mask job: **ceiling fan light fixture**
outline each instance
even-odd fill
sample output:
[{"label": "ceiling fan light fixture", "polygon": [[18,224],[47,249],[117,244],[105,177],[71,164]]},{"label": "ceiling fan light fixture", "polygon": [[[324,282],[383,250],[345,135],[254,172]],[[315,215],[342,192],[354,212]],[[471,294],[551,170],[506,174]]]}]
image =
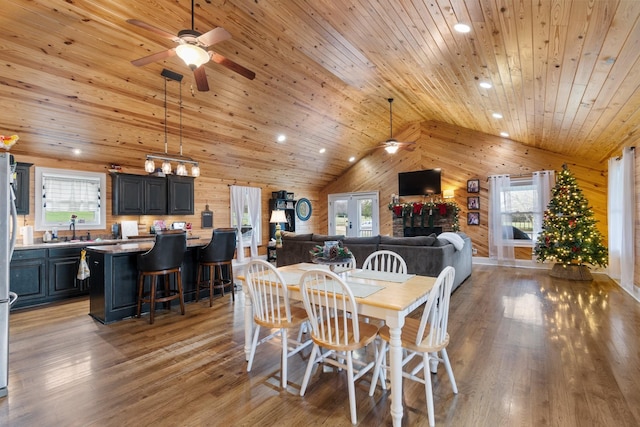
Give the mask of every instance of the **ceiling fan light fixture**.
[{"label": "ceiling fan light fixture", "polygon": [[195,70],[210,60],[210,56],[208,52],[204,49],[197,45],[188,43],[183,43],[176,47],[176,53],[185,63],[191,70]]},{"label": "ceiling fan light fixture", "polygon": [[386,146],[384,148],[386,152],[390,154],[394,154],[398,151],[399,147],[399,146],[396,141],[388,141]]}]

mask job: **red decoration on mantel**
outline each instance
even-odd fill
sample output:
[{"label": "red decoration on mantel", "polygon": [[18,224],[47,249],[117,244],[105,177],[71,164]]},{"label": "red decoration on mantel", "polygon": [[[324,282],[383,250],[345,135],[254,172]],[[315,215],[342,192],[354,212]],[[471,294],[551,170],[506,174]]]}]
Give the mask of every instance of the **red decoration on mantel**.
[{"label": "red decoration on mantel", "polygon": [[414,203],[413,206],[413,213],[416,214],[420,214],[422,210],[423,206],[423,204],[421,203]]},{"label": "red decoration on mantel", "polygon": [[443,203],[441,203],[437,205],[438,210],[440,215],[446,215],[447,211],[447,205]]},{"label": "red decoration on mantel", "polygon": [[394,206],[393,207],[393,211],[397,218],[402,216],[403,207],[400,205],[396,205]]}]

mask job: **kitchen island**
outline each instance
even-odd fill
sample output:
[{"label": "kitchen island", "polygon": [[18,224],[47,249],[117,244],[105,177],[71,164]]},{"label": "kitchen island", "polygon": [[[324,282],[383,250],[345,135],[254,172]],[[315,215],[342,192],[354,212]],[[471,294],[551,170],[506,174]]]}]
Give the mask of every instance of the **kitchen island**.
[{"label": "kitchen island", "polygon": [[[137,281],[138,277],[137,264],[137,255],[147,251],[153,246],[154,242],[138,242],[104,246],[90,246],[86,248],[88,261],[91,274],[91,284],[89,292],[90,300],[90,314],[94,319],[106,324],[121,320],[125,318],[135,316],[137,305]],[[188,239],[182,267],[182,278],[185,302],[194,300],[196,296],[197,249],[210,242],[206,239]]]}]

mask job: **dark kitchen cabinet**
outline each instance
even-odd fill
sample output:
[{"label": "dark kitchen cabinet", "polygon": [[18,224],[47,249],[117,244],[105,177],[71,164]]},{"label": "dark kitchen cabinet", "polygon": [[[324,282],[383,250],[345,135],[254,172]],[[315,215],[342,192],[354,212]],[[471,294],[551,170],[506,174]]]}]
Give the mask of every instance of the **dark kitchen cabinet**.
[{"label": "dark kitchen cabinet", "polygon": [[19,308],[39,304],[45,302],[47,294],[46,273],[46,249],[39,249],[37,250],[26,250],[14,251],[10,265],[10,290],[14,292],[18,295],[18,299],[12,308]]},{"label": "dark kitchen cabinet", "polygon": [[171,175],[167,177],[168,187],[168,215],[190,215],[194,214],[194,178],[186,176],[177,176]]},{"label": "dark kitchen cabinet", "polygon": [[112,211],[113,215],[165,215],[167,212],[167,178],[125,174],[112,174]]},{"label": "dark kitchen cabinet", "polygon": [[16,172],[13,186],[16,198],[15,200],[16,210],[18,215],[28,215],[30,211],[30,167],[33,165],[30,163],[16,162]]},{"label": "dark kitchen cabinet", "polygon": [[68,297],[84,294],[88,291],[88,279],[80,280],[76,278],[79,266],[81,248],[72,248],[50,249],[47,266],[48,273],[48,296],[52,299]]}]

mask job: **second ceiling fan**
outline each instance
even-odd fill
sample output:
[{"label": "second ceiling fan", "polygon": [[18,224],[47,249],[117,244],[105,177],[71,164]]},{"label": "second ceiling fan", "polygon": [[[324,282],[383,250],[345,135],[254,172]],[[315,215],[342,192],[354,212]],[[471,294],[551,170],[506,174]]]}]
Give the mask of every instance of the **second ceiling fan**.
[{"label": "second ceiling fan", "polygon": [[185,62],[194,73],[196,84],[199,91],[208,91],[209,88],[204,65],[211,60],[251,80],[255,79],[255,73],[221,55],[206,49],[215,44],[230,39],[231,35],[221,26],[202,34],[195,30],[194,19],[194,0],[192,0],[191,17],[191,29],[185,29],[180,31],[175,35],[151,25],[136,19],[128,19],[127,22],[171,40],[178,44],[176,47],[131,61],[134,66],[141,66],[177,55]]},{"label": "second ceiling fan", "polygon": [[390,137],[386,141],[379,145],[374,148],[383,148],[390,154],[395,154],[400,148],[409,147],[415,144],[414,142],[400,142],[393,138],[393,125],[392,104],[394,100],[393,98],[388,98],[389,105],[390,123]]}]

